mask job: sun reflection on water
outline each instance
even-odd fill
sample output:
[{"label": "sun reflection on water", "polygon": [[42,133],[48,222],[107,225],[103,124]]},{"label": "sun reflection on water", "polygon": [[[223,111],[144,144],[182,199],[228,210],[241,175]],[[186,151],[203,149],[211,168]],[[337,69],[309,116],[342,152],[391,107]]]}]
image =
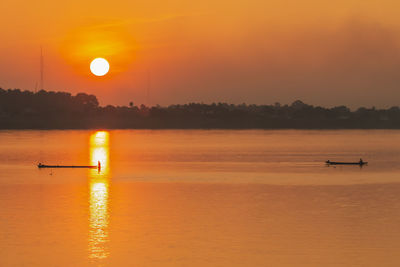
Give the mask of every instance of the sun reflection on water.
[{"label": "sun reflection on water", "polygon": [[105,131],[98,131],[90,136],[90,160],[92,165],[97,165],[99,161],[101,165],[101,170],[93,169],[89,171],[89,200],[90,204],[89,213],[89,257],[95,259],[103,259],[108,257],[109,253],[107,245],[108,241],[109,209],[109,139],[109,133]]}]

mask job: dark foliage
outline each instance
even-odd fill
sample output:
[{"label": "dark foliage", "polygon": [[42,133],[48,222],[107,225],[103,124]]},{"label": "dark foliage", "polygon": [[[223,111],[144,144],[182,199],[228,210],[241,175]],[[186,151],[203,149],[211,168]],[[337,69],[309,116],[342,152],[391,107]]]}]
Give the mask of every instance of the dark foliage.
[{"label": "dark foliage", "polygon": [[166,107],[157,106],[149,107],[142,105],[138,107],[131,102],[126,106],[99,106],[96,96],[82,93],[73,96],[69,93],[63,92],[40,91],[36,93],[15,89],[4,90],[0,88],[0,129],[57,129],[120,128],[181,129],[249,129],[253,128],[264,129],[282,129],[286,128],[303,129],[400,129],[400,110],[398,106],[387,109],[361,108],[353,112],[345,106],[326,108],[308,105],[298,100],[290,105],[281,105],[277,102],[273,105],[256,105],[217,103],[209,104],[191,103],[183,105],[173,105]]}]

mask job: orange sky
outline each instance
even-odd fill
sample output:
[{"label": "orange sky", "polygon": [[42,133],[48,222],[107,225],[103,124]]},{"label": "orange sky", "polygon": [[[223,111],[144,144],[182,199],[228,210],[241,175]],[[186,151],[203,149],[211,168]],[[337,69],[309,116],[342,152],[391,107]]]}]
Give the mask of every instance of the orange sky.
[{"label": "orange sky", "polygon": [[[275,102],[288,103],[299,98],[308,103],[329,106],[344,104],[354,107],[362,105],[384,107],[400,104],[400,58],[398,13],[400,2],[392,0],[373,1],[351,0],[328,1],[312,0],[279,0],[163,1],[159,0],[141,1],[116,0],[112,1],[62,1],[44,0],[40,1],[2,0],[0,6],[2,13],[0,17],[0,87],[34,90],[39,81],[39,61],[40,45],[43,46],[45,62],[45,90],[95,93],[102,104],[127,105],[131,100],[136,104],[144,103],[165,105],[174,103],[199,102],[219,102],[270,104]],[[110,63],[110,73],[102,78],[90,75],[89,64],[94,57],[105,57]],[[150,85],[149,99],[145,96],[148,82]]]}]

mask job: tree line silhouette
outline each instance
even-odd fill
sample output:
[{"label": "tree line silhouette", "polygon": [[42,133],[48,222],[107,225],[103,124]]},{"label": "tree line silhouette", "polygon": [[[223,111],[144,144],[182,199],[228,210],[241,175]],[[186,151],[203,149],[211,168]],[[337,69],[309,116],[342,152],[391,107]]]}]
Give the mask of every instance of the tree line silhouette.
[{"label": "tree line silhouette", "polygon": [[400,107],[393,107],[386,109],[366,108],[362,107],[354,111],[344,106],[329,108],[320,107],[306,104],[298,100],[289,105],[282,105],[278,103],[271,105],[256,105],[217,103],[208,104],[198,103],[192,103],[180,105],[171,105],[167,107],[157,106],[148,107],[144,105],[136,106],[131,102],[126,106],[100,106],[96,96],[84,93],[79,93],[74,96],[67,92],[39,91],[35,93],[31,91],[22,91],[18,89],[11,89],[5,90],[0,88],[0,129],[90,129],[94,128],[121,129],[127,128],[136,129],[400,129]]}]

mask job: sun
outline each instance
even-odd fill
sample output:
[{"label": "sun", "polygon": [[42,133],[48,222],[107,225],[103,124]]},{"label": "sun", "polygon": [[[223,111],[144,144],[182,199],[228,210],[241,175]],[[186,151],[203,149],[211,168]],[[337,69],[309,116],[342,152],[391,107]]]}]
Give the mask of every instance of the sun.
[{"label": "sun", "polygon": [[93,74],[97,76],[103,76],[108,73],[110,67],[108,62],[106,59],[102,58],[96,58],[91,62],[90,67],[90,69]]}]

